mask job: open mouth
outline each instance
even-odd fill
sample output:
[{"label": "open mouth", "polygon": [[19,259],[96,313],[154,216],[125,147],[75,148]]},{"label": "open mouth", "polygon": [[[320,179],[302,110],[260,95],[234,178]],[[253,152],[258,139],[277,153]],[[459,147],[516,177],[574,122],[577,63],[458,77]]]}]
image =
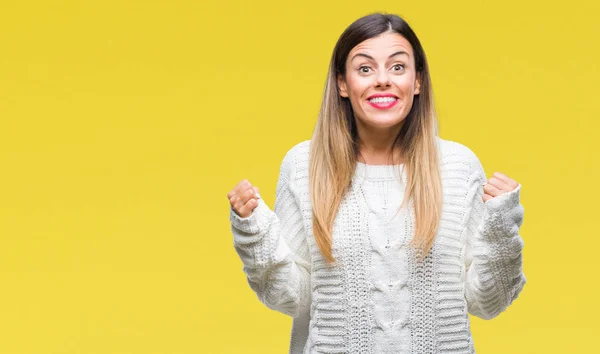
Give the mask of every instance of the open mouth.
[{"label": "open mouth", "polygon": [[379,109],[387,109],[392,107],[397,104],[400,100],[396,97],[394,96],[381,96],[377,97],[372,97],[367,100],[368,103],[372,106]]}]

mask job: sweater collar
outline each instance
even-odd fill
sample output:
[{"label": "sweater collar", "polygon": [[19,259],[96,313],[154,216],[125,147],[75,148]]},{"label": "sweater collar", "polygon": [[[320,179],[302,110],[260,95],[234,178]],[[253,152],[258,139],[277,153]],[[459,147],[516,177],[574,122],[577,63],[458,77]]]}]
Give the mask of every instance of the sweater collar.
[{"label": "sweater collar", "polygon": [[368,180],[395,180],[399,179],[399,173],[403,174],[402,175],[402,180],[405,182],[404,164],[386,165],[373,165],[367,164],[357,161],[356,163],[355,176]]}]

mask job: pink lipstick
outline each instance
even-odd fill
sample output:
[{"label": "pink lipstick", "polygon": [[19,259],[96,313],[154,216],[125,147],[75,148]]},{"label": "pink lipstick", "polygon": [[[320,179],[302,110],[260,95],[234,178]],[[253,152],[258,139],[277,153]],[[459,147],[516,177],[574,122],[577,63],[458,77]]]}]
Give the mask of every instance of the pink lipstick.
[{"label": "pink lipstick", "polygon": [[367,102],[373,107],[380,109],[388,109],[396,105],[399,101],[398,97],[392,94],[375,94],[367,97]]}]

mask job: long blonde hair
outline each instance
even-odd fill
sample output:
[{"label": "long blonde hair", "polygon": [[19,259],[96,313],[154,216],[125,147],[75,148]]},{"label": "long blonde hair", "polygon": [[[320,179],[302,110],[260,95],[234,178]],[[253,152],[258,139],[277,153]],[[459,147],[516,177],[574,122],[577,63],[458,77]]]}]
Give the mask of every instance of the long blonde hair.
[{"label": "long blonde hair", "polygon": [[346,75],[345,64],[350,51],[361,42],[391,30],[401,35],[409,41],[413,48],[416,68],[421,80],[420,93],[415,95],[412,107],[394,143],[398,147],[405,159],[404,166],[407,176],[407,184],[401,208],[412,198],[415,218],[415,233],[410,243],[417,251],[421,261],[431,249],[440,220],[442,205],[442,192],[438,151],[436,141],[438,133],[429,69],[423,48],[415,34],[406,22],[397,15],[375,13],[361,18],[352,23],[342,34],[336,44],[331,59],[320,112],[310,143],[309,184],[312,207],[313,231],[316,243],[325,259],[331,263],[335,262],[332,250],[332,232],[334,220],[344,195],[349,189],[357,163],[358,152],[356,123],[349,99],[341,97],[337,81],[337,74]]}]

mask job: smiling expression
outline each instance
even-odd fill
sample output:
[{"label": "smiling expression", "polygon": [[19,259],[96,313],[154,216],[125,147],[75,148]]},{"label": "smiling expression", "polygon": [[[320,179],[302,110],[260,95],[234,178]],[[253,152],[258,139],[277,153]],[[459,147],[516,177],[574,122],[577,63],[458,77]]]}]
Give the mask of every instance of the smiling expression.
[{"label": "smiling expression", "polygon": [[341,96],[349,98],[358,125],[380,128],[400,127],[411,109],[415,95],[419,94],[420,86],[419,78],[415,69],[415,61],[412,47],[408,41],[396,32],[386,32],[378,36],[371,38],[360,43],[351,50],[346,61],[346,70],[345,77],[338,75],[338,84]]}]

